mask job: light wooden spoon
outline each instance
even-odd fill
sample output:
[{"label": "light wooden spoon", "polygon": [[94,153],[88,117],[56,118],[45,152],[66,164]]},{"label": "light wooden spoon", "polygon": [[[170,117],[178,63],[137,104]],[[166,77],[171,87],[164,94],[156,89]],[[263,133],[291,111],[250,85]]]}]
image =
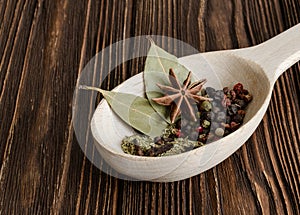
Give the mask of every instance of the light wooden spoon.
[{"label": "light wooden spoon", "polygon": [[[231,86],[240,81],[253,95],[253,100],[249,105],[244,123],[237,131],[217,141],[191,151],[177,155],[164,157],[145,157],[128,155],[123,152],[121,148],[121,142],[124,137],[133,134],[132,128],[120,120],[112,111],[105,100],[99,104],[94,114],[91,124],[92,133],[98,143],[96,146],[101,155],[112,168],[121,173],[139,180],[145,180],[161,182],[167,182],[181,180],[196,175],[213,167],[228,157],[244,144],[256,129],[263,117],[269,104],[274,83],[281,74],[287,69],[300,60],[300,23],[292,28],[269,40],[257,46],[242,49],[212,52],[187,56],[179,59],[179,62],[184,65],[198,76],[207,78],[208,80],[207,86],[219,85],[219,81],[222,86]],[[115,90],[134,94],[142,96],[144,91],[144,86],[142,72],[121,84]],[[208,77],[212,77],[211,70],[207,68],[208,63],[220,80],[216,80]]]}]

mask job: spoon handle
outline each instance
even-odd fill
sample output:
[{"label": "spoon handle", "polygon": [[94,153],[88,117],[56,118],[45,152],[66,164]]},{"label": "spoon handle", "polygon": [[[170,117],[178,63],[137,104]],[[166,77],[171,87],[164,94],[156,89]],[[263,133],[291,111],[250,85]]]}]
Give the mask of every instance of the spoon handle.
[{"label": "spoon handle", "polygon": [[293,27],[280,34],[273,38],[259,45],[239,50],[233,50],[234,54],[244,58],[255,62],[261,66],[264,70],[269,79],[271,84],[274,84],[280,75],[294,64],[300,60],[300,24],[298,24]]}]

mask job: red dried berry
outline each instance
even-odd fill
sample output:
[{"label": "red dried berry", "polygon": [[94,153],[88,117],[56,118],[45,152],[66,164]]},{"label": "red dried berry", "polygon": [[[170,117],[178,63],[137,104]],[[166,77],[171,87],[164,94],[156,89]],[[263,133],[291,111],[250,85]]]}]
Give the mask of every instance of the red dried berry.
[{"label": "red dried berry", "polygon": [[178,130],[176,133],[177,138],[178,137],[182,137],[183,133],[182,135],[181,130]]},{"label": "red dried berry", "polygon": [[237,130],[240,124],[233,121],[230,123],[230,127],[232,131],[233,131]]},{"label": "red dried berry", "polygon": [[237,83],[236,86],[235,84],[233,90],[238,94],[242,93],[243,91],[243,85],[241,83]]},{"label": "red dried berry", "polygon": [[197,129],[198,132],[201,133],[203,132],[203,127],[201,126],[200,125]]}]

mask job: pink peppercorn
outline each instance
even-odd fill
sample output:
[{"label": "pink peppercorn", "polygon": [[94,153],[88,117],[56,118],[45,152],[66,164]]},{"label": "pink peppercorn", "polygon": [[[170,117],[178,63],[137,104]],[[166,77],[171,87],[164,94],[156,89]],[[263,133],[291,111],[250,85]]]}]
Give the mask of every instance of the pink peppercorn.
[{"label": "pink peppercorn", "polygon": [[233,89],[237,94],[241,94],[243,91],[243,85],[240,83],[236,83],[238,84],[234,85]]},{"label": "pink peppercorn", "polygon": [[177,132],[176,133],[177,138],[178,137],[182,137],[182,134],[180,129],[179,128]]},{"label": "pink peppercorn", "polygon": [[201,126],[200,125],[197,129],[198,132],[201,133],[203,132],[203,127]]}]

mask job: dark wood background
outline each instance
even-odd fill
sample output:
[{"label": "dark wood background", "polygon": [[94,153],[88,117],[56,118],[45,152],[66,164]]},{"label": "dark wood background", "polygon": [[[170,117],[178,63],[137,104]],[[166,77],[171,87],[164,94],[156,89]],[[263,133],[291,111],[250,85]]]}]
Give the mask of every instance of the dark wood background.
[{"label": "dark wood background", "polygon": [[[134,36],[152,34],[174,37],[188,43],[202,52],[252,46],[261,43],[300,22],[300,0],[136,0],[61,1],[55,0],[0,0],[0,163],[0,214],[158,214],[300,214],[300,188],[299,182],[300,172],[300,131],[299,127],[300,117],[299,105],[300,95],[300,67],[299,63],[282,75],[276,83],[268,111],[256,131],[243,147],[223,162],[211,170],[187,180],[171,183],[157,183],[124,181],[112,177],[95,168],[84,155],[78,144],[71,124],[73,92],[80,72],[91,58],[105,47],[117,41]],[[119,68],[115,76],[107,80],[106,85],[110,89],[138,72],[136,63],[128,66]]]}]

